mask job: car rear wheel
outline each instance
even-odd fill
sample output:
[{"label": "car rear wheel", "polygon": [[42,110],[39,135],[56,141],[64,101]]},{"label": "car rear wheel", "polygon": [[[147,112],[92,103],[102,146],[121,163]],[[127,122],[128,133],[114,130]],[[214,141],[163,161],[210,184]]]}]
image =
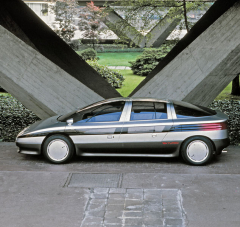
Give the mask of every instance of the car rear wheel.
[{"label": "car rear wheel", "polygon": [[53,163],[58,164],[66,163],[70,161],[74,154],[74,147],[71,141],[68,137],[61,135],[53,135],[49,137],[48,137],[44,143],[43,148],[43,153],[47,160]]},{"label": "car rear wheel", "polygon": [[194,137],[186,140],[183,145],[181,150],[182,156],[185,162],[192,165],[204,165],[209,162],[210,162],[213,157],[213,146],[210,140],[206,138],[202,137]]}]

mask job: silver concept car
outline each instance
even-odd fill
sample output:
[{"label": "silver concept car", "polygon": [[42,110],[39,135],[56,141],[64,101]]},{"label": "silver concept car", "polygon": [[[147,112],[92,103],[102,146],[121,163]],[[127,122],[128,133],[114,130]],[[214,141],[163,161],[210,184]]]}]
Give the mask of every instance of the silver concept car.
[{"label": "silver concept car", "polygon": [[26,154],[43,154],[51,163],[64,163],[70,161],[74,154],[81,156],[122,156],[145,157],[172,157],[181,156],[188,163],[194,165],[203,165],[210,161],[214,155],[220,155],[223,149],[229,145],[227,121],[228,117],[220,111],[215,111],[205,107],[199,106],[184,102],[146,98],[115,98],[98,102],[65,115],[52,117],[35,123],[19,133],[16,139],[16,144],[19,148],[19,153]]}]

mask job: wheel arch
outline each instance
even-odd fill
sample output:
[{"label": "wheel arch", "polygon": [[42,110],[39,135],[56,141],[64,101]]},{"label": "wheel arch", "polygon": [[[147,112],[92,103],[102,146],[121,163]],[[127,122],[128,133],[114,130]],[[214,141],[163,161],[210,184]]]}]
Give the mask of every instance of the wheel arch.
[{"label": "wheel arch", "polygon": [[76,147],[71,138],[68,134],[62,132],[58,133],[54,132],[56,133],[53,132],[48,134],[47,134],[42,142],[40,150],[42,155],[43,151],[43,145],[47,139],[51,136],[56,135],[66,136],[71,142],[73,144],[75,155],[76,153]]},{"label": "wheel arch", "polygon": [[191,136],[184,139],[181,143],[179,150],[179,156],[182,156],[182,148],[186,140],[196,137],[202,137],[209,140],[211,143],[213,147],[213,151],[216,152],[216,147],[213,141],[209,137],[201,135],[193,135],[195,136]]}]

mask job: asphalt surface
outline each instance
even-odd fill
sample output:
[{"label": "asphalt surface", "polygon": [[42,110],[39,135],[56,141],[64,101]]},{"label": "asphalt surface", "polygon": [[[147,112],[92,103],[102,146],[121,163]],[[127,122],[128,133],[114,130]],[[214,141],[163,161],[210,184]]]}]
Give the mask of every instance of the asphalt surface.
[{"label": "asphalt surface", "polygon": [[0,226],[7,227],[53,227],[116,226],[147,226],[155,227],[159,226],[220,227],[240,227],[240,147],[231,146],[226,149],[228,152],[216,157],[208,166],[196,167],[186,165],[182,160],[175,158],[96,158],[76,157],[70,164],[60,165],[49,164],[42,156],[34,156],[18,154],[14,143],[0,143]]}]

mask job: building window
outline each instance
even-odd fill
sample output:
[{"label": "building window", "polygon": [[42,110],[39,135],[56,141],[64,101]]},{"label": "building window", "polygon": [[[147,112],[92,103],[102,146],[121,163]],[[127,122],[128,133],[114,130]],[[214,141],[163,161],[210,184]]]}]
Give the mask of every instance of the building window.
[{"label": "building window", "polygon": [[42,4],[41,5],[41,16],[48,16],[48,4],[44,3]]}]

